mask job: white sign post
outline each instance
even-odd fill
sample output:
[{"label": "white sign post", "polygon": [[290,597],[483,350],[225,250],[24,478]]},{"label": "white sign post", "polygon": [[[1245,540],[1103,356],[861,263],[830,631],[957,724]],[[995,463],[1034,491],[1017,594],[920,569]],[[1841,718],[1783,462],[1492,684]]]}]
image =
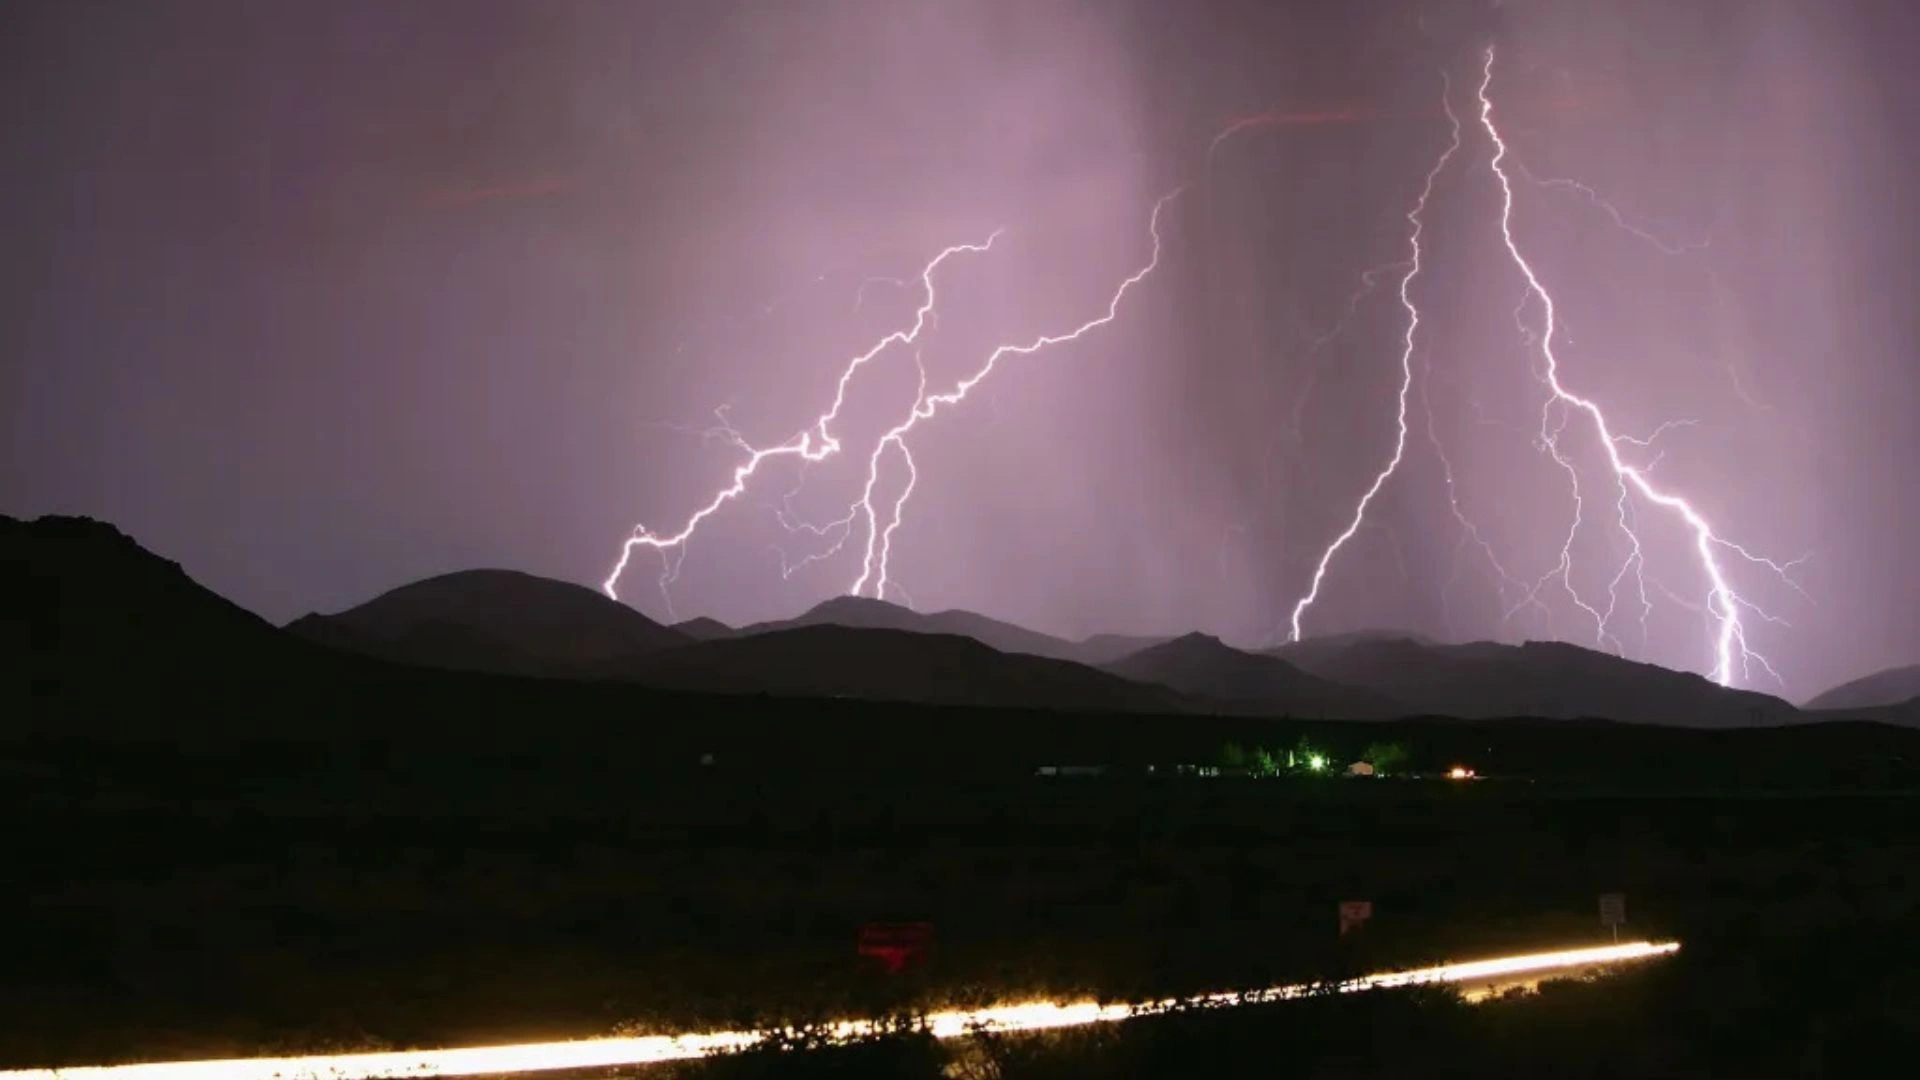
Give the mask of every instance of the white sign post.
[{"label": "white sign post", "polygon": [[1602,924],[1610,928],[1615,942],[1619,941],[1619,927],[1626,922],[1624,893],[1607,893],[1599,896],[1599,913]]}]

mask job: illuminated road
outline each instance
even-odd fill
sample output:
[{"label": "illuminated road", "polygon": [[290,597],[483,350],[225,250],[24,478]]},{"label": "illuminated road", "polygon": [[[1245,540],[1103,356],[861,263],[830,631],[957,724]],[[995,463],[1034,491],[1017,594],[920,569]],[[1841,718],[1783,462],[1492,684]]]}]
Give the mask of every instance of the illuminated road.
[{"label": "illuminated road", "polygon": [[[686,1060],[750,1047],[764,1036],[762,1032],[738,1031],[407,1051],[129,1064],[48,1069],[0,1070],[0,1080],[372,1080],[380,1078],[499,1075],[600,1068]],[[1552,976],[1572,974],[1606,965],[1643,960],[1677,952],[1679,943],[1638,942],[1503,957],[1367,976],[1342,985],[1341,992],[1426,984],[1456,984],[1473,997]],[[1295,985],[1241,993],[1225,993],[1190,999],[1132,1004],[1102,1004],[1093,1001],[1013,1003],[974,1010],[951,1010],[926,1015],[925,1026],[936,1037],[949,1040],[980,1031],[1007,1032],[1049,1030],[1120,1021],[1176,1005],[1224,1006],[1290,1000],[1312,992],[1309,986]],[[835,1040],[854,1040],[875,1032],[872,1021],[846,1020],[831,1027]]]}]

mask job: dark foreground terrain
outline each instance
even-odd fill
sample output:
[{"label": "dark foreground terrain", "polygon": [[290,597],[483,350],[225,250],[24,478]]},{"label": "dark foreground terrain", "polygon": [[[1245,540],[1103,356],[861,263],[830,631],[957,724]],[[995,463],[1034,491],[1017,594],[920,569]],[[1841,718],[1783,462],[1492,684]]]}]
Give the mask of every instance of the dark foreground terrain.
[{"label": "dark foreground terrain", "polygon": [[[428,670],[331,650],[263,623],[98,523],[57,519],[0,530],[0,1045],[0,1067],[572,1037],[628,1030],[755,1027],[1043,994],[1142,1000],[1600,940],[1596,895],[1624,892],[1631,936],[1682,939],[1680,958],[1611,982],[1468,1013],[1444,995],[1391,995],[1150,1021],[1109,1031],[994,1043],[962,1062],[912,1036],[799,1059],[753,1055],[690,1067],[695,1075],[1076,1076],[1383,1075],[1853,1076],[1863,1053],[1903,1061],[1912,1047],[1920,870],[1920,729],[1842,722],[1717,730],[1542,719],[1338,723],[1087,706],[1063,711],[754,696],[717,669],[694,695],[608,682]],[[935,642],[1000,681],[984,689],[918,651],[971,701],[1031,696],[1020,672],[1052,673],[962,639]],[[861,926],[878,920],[933,924],[923,962],[891,975],[855,951]],[[1354,936],[1337,935],[1336,904],[1369,899],[1374,919]],[[1357,760],[1392,762],[1387,779],[1338,776]],[[1183,670],[1233,674],[1210,646]],[[859,644],[855,632],[822,627],[792,633]],[[430,643],[474,643],[438,622]],[[1484,780],[1430,779],[1457,765]],[[840,671],[874,657],[841,649]]]},{"label": "dark foreground terrain", "polygon": [[909,1033],[799,1058],[763,1051],[675,1068],[671,1075],[688,1080],[809,1077],[987,1080],[1176,1080],[1180,1078],[1466,1078],[1606,1080],[1617,1078],[1801,1078],[1877,1076],[1920,1049],[1920,993],[1910,977],[1920,959],[1916,938],[1841,929],[1826,937],[1739,943],[1710,937],[1674,958],[1589,981],[1563,981],[1489,1003],[1470,1005],[1441,988],[1393,991],[1230,1009],[1187,1011],[1115,1025],[1034,1036],[998,1036],[943,1044]]},{"label": "dark foreground terrain", "polygon": [[[1595,895],[1625,892],[1632,936],[1675,936],[1689,943],[1681,973],[1633,978],[1720,980],[1697,1002],[1770,1038],[1842,1042],[1851,1018],[1811,1035],[1748,1011],[1756,985],[1811,988],[1866,1015],[1913,997],[1879,978],[1920,940],[1920,801],[1911,797],[1916,733],[1862,724],[1709,733],[1612,725],[1428,723],[1325,725],[664,696],[629,688],[357,670],[318,683],[268,670],[243,682],[68,680],[33,691],[0,732],[0,836],[6,836],[6,961],[0,970],[0,1066],[508,1040],[646,1028],[729,1027],[1036,992],[1142,997],[1285,981],[1600,938]],[[1403,742],[1417,771],[1464,760],[1492,778],[1481,782],[1168,776],[1168,764],[1212,760],[1225,741],[1284,748],[1305,737],[1343,761],[1382,737]],[[1206,1018],[1044,1043],[1062,1075],[1097,1075],[1196,1041],[1229,1047],[1297,1022]],[[925,965],[890,977],[854,952],[863,922],[930,920],[935,942]],[[1620,1033],[1635,1027],[1634,1000],[1660,1019],[1648,1039],[1679,1038],[1653,990],[1528,1004],[1513,1016],[1600,1009]],[[1495,1038],[1505,1010],[1466,1018],[1424,1002],[1324,1007],[1385,1011],[1447,1039]],[[1336,903],[1373,900],[1374,923],[1344,944],[1336,935]],[[1046,762],[1114,762],[1100,777],[1036,779]]]}]

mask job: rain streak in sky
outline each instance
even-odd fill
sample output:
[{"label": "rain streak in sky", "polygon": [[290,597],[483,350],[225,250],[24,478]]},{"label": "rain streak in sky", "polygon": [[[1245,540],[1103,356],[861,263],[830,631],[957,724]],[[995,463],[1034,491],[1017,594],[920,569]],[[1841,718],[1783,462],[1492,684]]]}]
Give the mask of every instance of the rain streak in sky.
[{"label": "rain streak in sky", "polygon": [[1384,627],[1445,640],[1559,638],[1797,698],[1920,651],[1920,600],[1907,559],[1920,548],[1920,249],[1908,193],[1920,188],[1920,84],[1906,55],[1920,16],[1897,2],[1515,0],[1406,3],[1088,2],[349,2],[78,8],[19,4],[5,42],[7,272],[0,510],[110,519],[220,592],[274,620],[343,608],[408,580],[471,566],[507,566],[599,587],[633,535],[615,591],[654,618],[776,619],[853,588],[926,610],[962,607],[1062,635],[1206,631],[1242,645]]}]

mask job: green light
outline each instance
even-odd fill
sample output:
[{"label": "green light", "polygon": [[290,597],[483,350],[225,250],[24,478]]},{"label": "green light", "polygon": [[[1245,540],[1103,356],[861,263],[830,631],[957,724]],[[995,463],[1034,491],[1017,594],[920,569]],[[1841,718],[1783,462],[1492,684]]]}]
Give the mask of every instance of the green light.
[{"label": "green light", "polygon": [[1326,759],[1323,755],[1315,753],[1308,756],[1308,766],[1311,771],[1323,771],[1326,765]]}]

